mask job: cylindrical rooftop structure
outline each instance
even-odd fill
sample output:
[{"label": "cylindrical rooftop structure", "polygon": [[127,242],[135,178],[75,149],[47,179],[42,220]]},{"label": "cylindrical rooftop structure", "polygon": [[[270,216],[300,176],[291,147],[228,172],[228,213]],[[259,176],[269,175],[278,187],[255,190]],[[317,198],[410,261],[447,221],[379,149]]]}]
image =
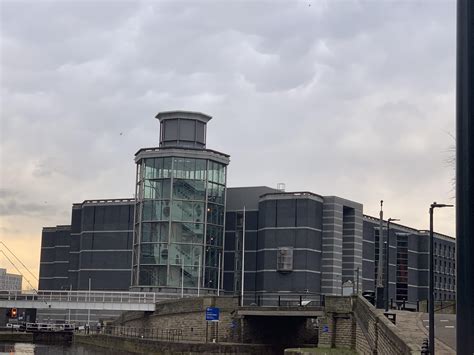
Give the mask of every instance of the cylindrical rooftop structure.
[{"label": "cylindrical rooftop structure", "polygon": [[157,113],[156,117],[160,122],[160,147],[169,146],[183,147],[206,148],[206,126],[208,121],[212,119],[212,117],[199,112],[183,111],[169,111]]}]

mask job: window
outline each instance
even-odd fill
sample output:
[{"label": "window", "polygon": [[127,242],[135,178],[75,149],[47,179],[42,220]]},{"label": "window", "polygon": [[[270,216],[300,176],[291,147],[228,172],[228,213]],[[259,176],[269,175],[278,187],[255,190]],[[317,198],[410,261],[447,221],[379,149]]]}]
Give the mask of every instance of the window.
[{"label": "window", "polygon": [[277,251],[277,270],[281,272],[291,272],[293,269],[293,248],[291,247],[280,247]]}]

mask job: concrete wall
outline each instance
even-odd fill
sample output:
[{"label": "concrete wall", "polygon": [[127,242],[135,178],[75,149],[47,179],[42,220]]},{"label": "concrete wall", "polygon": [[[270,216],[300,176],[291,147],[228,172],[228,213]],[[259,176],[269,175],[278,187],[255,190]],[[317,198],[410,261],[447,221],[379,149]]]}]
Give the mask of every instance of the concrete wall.
[{"label": "concrete wall", "polygon": [[164,355],[169,354],[184,354],[188,355],[217,353],[222,354],[254,354],[271,355],[281,353],[283,349],[266,345],[250,344],[229,344],[207,343],[172,342],[133,338],[121,336],[110,336],[109,335],[75,336],[75,343],[93,345],[105,348],[131,352],[133,353],[156,354]]}]

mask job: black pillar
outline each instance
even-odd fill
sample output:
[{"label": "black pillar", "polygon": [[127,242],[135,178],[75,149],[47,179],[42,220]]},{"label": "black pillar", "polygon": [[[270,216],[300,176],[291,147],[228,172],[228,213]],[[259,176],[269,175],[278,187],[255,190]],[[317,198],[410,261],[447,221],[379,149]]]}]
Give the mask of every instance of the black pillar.
[{"label": "black pillar", "polygon": [[390,250],[389,252],[390,247],[389,243],[390,239],[390,223],[392,219],[390,217],[387,221],[387,230],[386,245],[386,249],[385,270],[385,279],[384,292],[385,310],[387,313],[389,306],[389,280],[390,276],[389,267],[389,260]]},{"label": "black pillar", "polygon": [[456,278],[457,282],[457,323],[456,327],[457,335],[457,355],[472,355],[474,351],[474,237],[474,0],[458,0],[457,17],[457,124],[456,133],[457,151],[456,160],[457,164],[456,181],[456,203],[457,207],[456,214],[457,229],[456,234],[457,272]]},{"label": "black pillar", "polygon": [[435,338],[434,301],[435,303],[434,294],[434,244],[433,219],[434,207],[435,203],[430,206],[429,212],[430,219],[429,250],[429,293],[428,297],[429,329],[429,345],[430,355],[435,355]]}]

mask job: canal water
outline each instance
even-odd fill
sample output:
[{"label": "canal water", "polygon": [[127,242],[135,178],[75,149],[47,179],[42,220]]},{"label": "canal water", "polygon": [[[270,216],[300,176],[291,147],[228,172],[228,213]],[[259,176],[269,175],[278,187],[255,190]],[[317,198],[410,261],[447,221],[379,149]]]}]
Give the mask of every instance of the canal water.
[{"label": "canal water", "polygon": [[104,348],[80,344],[62,345],[52,345],[33,343],[16,343],[0,342],[0,354],[27,354],[50,355],[97,355],[101,354],[112,355],[130,355],[130,352],[113,350]]}]

